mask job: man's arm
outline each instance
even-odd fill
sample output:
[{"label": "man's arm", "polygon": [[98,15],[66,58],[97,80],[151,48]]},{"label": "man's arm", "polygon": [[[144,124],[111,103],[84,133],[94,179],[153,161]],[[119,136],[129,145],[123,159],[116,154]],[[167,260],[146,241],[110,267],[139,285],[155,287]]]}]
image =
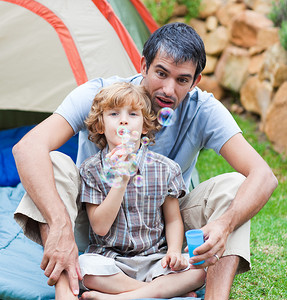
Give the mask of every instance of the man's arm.
[{"label": "man's arm", "polygon": [[46,241],[44,241],[44,256],[40,267],[45,270],[45,275],[49,277],[49,284],[55,284],[64,269],[68,272],[72,290],[77,292],[78,288],[78,250],[75,242],[70,219],[65,207],[56,189],[52,165],[49,152],[57,149],[73,136],[73,130],[67,121],[61,115],[54,114],[32,129],[28,134],[24,136],[20,142],[14,146],[13,153],[21,181],[24,187],[48,223],[48,232]]},{"label": "man's arm", "polygon": [[217,261],[212,255],[216,254],[220,257],[222,256],[228,235],[234,230],[244,223],[249,220],[260,211],[267,202],[277,186],[278,182],[271,169],[258,153],[251,146],[240,133],[234,136],[224,144],[220,152],[227,162],[238,172],[244,175],[246,179],[240,187],[232,203],[225,213],[221,217],[216,220],[211,222],[202,228],[205,235],[209,237],[207,241],[196,251],[200,255],[193,259],[197,262],[203,259],[208,261],[204,266],[212,264]]}]

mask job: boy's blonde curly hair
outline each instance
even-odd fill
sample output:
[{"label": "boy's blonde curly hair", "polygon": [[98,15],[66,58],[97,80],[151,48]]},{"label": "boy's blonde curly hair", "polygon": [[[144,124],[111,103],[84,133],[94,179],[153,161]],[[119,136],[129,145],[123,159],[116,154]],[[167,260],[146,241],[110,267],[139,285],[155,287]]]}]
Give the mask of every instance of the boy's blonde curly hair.
[{"label": "boy's blonde curly hair", "polygon": [[137,86],[131,83],[123,82],[119,82],[103,88],[95,97],[88,117],[85,121],[89,134],[88,138],[93,142],[101,149],[105,148],[107,141],[105,135],[98,132],[104,132],[103,112],[110,109],[119,108],[128,105],[132,107],[132,109],[141,109],[143,116],[143,128],[148,132],[145,136],[149,138],[151,142],[154,142],[155,133],[160,127],[157,122],[156,117],[152,109],[150,98],[146,90],[143,86]]}]

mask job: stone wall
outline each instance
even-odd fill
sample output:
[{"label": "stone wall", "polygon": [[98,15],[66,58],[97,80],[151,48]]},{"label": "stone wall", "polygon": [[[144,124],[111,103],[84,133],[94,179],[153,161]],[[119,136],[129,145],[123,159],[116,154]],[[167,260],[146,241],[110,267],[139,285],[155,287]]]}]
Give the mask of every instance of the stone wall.
[{"label": "stone wall", "polygon": [[[274,27],[273,23],[267,16],[272,6],[272,0],[202,0],[200,16],[196,19],[188,21],[201,36],[205,44],[207,56],[207,65],[203,72],[203,77],[199,85],[201,89],[212,92],[218,100],[223,100],[227,92],[238,93],[241,103],[245,110],[258,114],[261,120],[261,130],[265,132],[277,151],[281,153],[287,153],[287,53],[280,44],[278,32],[279,28]],[[187,11],[184,6],[176,6],[171,21],[179,21],[186,22],[184,17]]]}]

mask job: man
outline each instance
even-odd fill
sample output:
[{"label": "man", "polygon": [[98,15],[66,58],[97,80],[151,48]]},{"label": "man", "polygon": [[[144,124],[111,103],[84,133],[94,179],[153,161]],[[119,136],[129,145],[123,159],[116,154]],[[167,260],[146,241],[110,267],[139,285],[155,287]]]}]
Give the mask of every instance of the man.
[{"label": "man", "polygon": [[[202,228],[206,242],[196,250],[197,256],[189,260],[192,264],[205,259],[205,264],[196,267],[207,267],[206,290],[205,299],[228,299],[233,279],[236,273],[248,270],[250,261],[249,252],[249,221],[266,203],[277,185],[277,180],[266,163],[243,137],[239,128],[227,110],[212,95],[202,91],[196,87],[201,78],[201,72],[205,66],[205,52],[202,40],[190,26],[180,23],[166,24],[152,35],[144,45],[141,63],[141,74],[126,79],[115,77],[107,79],[94,79],[75,89],[64,101],[54,114],[33,129],[14,147],[13,151],[22,183],[38,209],[34,207],[27,197],[22,201],[16,215],[19,222],[30,237],[39,240],[36,230],[39,228],[44,246],[44,255],[41,266],[49,278],[48,283],[53,285],[59,280],[69,280],[72,292],[78,294],[78,280],[81,276],[78,265],[78,249],[74,239],[73,226],[77,212],[76,208],[70,210],[72,192],[64,188],[63,175],[58,178],[58,173],[67,173],[76,174],[76,168],[61,165],[58,158],[54,158],[52,165],[49,153],[59,147],[79,131],[79,147],[77,165],[98,150],[88,139],[84,121],[88,115],[94,96],[104,86],[119,81],[127,81],[144,86],[150,94],[155,113],[163,107],[170,107],[175,110],[177,118],[174,126],[164,127],[156,136],[156,143],[151,149],[173,159],[181,166],[186,184],[190,182],[192,169],[194,168],[199,152],[202,148],[211,148],[224,157],[227,161],[238,173],[220,175],[198,185],[180,204],[186,228]],[[39,222],[34,231],[28,230],[35,224],[35,220]],[[95,299],[91,291],[89,299]]]}]

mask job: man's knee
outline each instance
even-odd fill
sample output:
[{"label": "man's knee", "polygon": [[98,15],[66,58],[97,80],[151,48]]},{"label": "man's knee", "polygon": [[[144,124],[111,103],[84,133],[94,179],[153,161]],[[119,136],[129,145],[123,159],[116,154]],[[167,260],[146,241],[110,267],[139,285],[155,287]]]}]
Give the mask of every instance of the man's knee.
[{"label": "man's knee", "polygon": [[205,212],[206,218],[210,221],[217,218],[223,214],[227,209],[236,196],[238,190],[244,181],[245,177],[239,173],[234,172],[230,173],[224,174],[214,177],[205,198],[206,200],[206,205]]}]

